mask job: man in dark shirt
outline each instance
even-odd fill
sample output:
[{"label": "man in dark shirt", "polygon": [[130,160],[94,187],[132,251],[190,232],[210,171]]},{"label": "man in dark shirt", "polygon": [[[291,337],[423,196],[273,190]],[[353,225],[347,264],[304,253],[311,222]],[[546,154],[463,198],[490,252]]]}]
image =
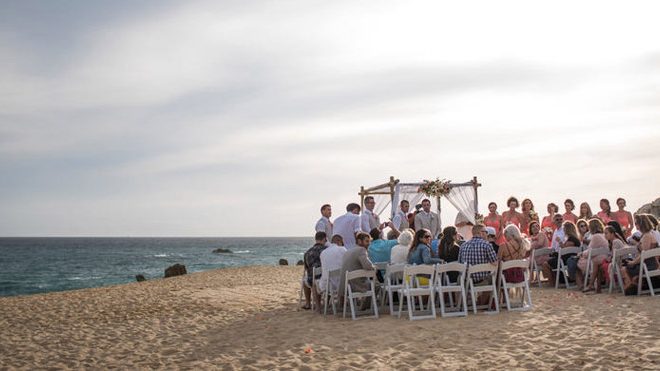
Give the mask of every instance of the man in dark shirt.
[{"label": "man in dark shirt", "polygon": [[[321,267],[320,253],[327,247],[327,236],[325,232],[317,232],[315,235],[315,245],[305,252],[303,260],[306,274],[304,280],[303,290],[305,297],[305,304],[302,309],[310,309],[311,305],[310,301],[314,278],[320,278],[320,269],[317,277],[313,277],[313,269]],[[314,290],[316,298],[315,302],[320,303],[320,294]]]}]

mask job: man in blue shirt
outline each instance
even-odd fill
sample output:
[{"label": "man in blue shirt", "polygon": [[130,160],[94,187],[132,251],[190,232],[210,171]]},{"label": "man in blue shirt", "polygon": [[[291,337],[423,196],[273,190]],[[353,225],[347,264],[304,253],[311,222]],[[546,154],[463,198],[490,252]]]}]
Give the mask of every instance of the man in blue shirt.
[{"label": "man in blue shirt", "polygon": [[[373,228],[370,233],[372,240],[368,248],[368,254],[371,261],[375,263],[386,262],[390,262],[391,249],[398,244],[397,239],[387,240],[383,239],[382,231],[378,228]],[[391,221],[386,225],[393,229],[393,234],[397,236],[399,235],[399,231],[395,227]]]}]

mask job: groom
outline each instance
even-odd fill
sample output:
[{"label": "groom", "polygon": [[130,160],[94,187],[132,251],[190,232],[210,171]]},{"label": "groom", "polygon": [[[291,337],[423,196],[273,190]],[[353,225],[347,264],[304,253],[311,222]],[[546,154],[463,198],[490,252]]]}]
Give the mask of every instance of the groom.
[{"label": "groom", "polygon": [[422,210],[415,216],[414,223],[415,230],[418,231],[423,228],[430,230],[433,239],[437,238],[437,237],[441,230],[439,216],[435,213],[431,211],[431,203],[429,199],[424,199],[422,202]]}]

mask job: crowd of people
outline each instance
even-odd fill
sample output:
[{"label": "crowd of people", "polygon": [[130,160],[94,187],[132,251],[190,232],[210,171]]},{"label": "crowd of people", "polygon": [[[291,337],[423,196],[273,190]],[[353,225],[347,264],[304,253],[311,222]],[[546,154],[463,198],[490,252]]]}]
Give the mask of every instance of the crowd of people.
[{"label": "crowd of people", "polygon": [[[622,197],[616,200],[618,211],[612,211],[608,199],[600,200],[600,211],[593,215],[590,205],[585,202],[580,204],[579,215],[574,214],[575,204],[570,198],[564,201],[565,212],[561,214],[555,202],[547,205],[547,215],[540,219],[531,199],[524,199],[521,205],[516,197],[510,197],[507,201],[508,209],[500,214],[494,201],[488,204],[489,213],[474,223],[459,212],[454,225],[441,229],[439,216],[431,210],[431,201],[425,198],[411,213],[409,201],[402,200],[397,211],[390,221],[382,222],[375,211],[375,199],[369,196],[364,199],[364,210],[356,202],[346,205],[346,213],[331,221],[332,209],[328,204],[321,206],[321,217],[316,224],[315,245],[303,255],[306,274],[304,289],[306,302],[303,308],[310,309],[312,297],[320,304],[320,293],[327,289],[323,275],[340,268],[341,272],[338,278],[330,278],[329,283],[341,296],[343,292],[345,272],[359,269],[374,270],[376,263],[403,264],[432,264],[456,261],[472,265],[530,258],[535,249],[551,249],[551,254],[539,254],[535,259],[549,285],[554,285],[559,256],[568,268],[569,275],[560,279],[575,282],[581,290],[600,292],[601,285],[610,279],[608,266],[612,263],[612,251],[628,246],[637,246],[639,251],[657,248],[660,244],[658,221],[652,214],[633,214],[625,209],[626,201]],[[621,268],[626,294],[634,293],[637,288],[636,280],[640,272],[639,256],[623,260]],[[606,247],[610,253],[593,257],[588,282],[584,280],[587,267],[586,261],[590,251]],[[525,277],[522,269],[511,269],[504,272],[507,282],[521,282]],[[476,283],[489,281],[492,277],[486,271],[473,277]],[[579,253],[559,255],[560,249],[568,247],[580,247]],[[314,287],[312,274],[314,267],[321,267],[321,275],[316,277],[321,287]],[[656,258],[646,260],[648,269],[656,269],[658,262]],[[365,289],[351,286],[357,290]]]}]

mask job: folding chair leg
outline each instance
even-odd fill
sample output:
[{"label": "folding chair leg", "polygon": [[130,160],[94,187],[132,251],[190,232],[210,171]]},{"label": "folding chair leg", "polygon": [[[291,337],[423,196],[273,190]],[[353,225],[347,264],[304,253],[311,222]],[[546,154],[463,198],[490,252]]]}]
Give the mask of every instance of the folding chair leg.
[{"label": "folding chair leg", "polygon": [[399,300],[399,309],[397,314],[397,318],[400,318],[401,316],[403,305],[403,292],[401,291],[398,292]]},{"label": "folding chair leg", "polygon": [[474,290],[474,286],[472,281],[471,279],[469,283],[472,302],[473,313],[475,314],[477,313],[476,296]]},{"label": "folding chair leg", "polygon": [[[408,309],[409,315],[409,319],[412,320],[414,307],[414,299],[412,295],[407,295]],[[411,302],[411,298],[412,300],[412,305]]]}]

